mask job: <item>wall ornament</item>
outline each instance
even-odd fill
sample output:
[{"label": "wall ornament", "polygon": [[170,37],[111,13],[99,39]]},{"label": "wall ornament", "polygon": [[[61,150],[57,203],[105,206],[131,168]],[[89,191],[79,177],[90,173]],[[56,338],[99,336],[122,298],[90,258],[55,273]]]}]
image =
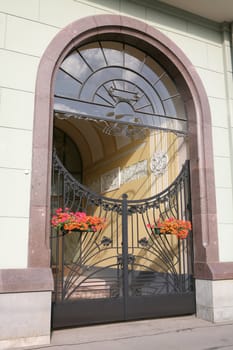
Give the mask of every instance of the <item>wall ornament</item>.
[{"label": "wall ornament", "polygon": [[152,173],[156,176],[158,176],[163,174],[166,172],[168,163],[168,156],[166,152],[159,151],[154,153],[153,154],[151,158],[150,167]]}]

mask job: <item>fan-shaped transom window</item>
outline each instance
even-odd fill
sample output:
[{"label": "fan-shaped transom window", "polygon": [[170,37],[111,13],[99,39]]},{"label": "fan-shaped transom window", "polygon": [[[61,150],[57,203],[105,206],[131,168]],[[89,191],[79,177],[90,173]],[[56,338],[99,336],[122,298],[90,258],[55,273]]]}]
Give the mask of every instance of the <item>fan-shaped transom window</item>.
[{"label": "fan-shaped transom window", "polygon": [[98,121],[105,133],[113,134],[125,130],[124,125],[128,124],[127,132],[131,133],[136,125],[142,129],[153,128],[164,129],[184,133],[187,129],[187,121],[183,101],[174,83],[162,66],[146,53],[132,46],[118,42],[106,41],[99,41],[79,47],[71,52],[63,61],[56,76],[54,109],[57,116],[64,118],[70,117],[79,118],[87,118],[91,120]]}]

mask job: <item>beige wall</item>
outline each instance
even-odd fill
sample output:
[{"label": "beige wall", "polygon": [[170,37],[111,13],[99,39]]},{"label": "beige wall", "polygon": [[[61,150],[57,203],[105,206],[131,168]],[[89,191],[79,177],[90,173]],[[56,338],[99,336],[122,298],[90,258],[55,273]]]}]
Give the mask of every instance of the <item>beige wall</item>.
[{"label": "beige wall", "polygon": [[[117,137],[107,136],[103,147],[104,151],[101,158],[89,165],[84,171],[84,183],[97,192],[101,192],[103,195],[115,198],[121,198],[123,193],[127,193],[129,199],[138,199],[150,197],[164,190],[177,176],[180,171],[182,166],[187,158],[186,146],[183,137],[178,137],[172,133],[160,131],[151,131],[145,138],[133,139],[126,137]],[[154,153],[161,153],[167,154],[168,162],[166,169],[163,174],[155,175],[151,169],[151,159]],[[101,190],[101,181],[103,182],[106,174],[118,168],[120,187],[114,190],[106,191]],[[144,167],[138,172],[138,176],[134,176],[135,167],[141,163]],[[90,142],[93,147],[93,152],[100,153],[98,147],[91,138]],[[184,149],[180,154],[177,150],[183,147]],[[99,134],[100,141],[104,135]],[[124,175],[127,170],[128,174],[125,179]],[[111,143],[115,143],[115,147],[111,147]],[[128,177],[131,172],[132,181]],[[180,140],[184,144],[180,146]],[[89,158],[94,158],[94,155]]]},{"label": "beige wall", "polygon": [[[232,102],[232,82],[229,78],[226,85],[226,75],[231,73],[229,41],[225,40],[225,47],[222,41],[222,34],[212,28],[202,27],[197,23],[160,13],[155,10],[134,4],[129,1],[97,0],[83,1],[65,0],[1,0],[0,5],[0,191],[1,195],[0,208],[0,243],[0,268],[9,268],[13,267],[22,268],[27,266],[27,251],[29,208],[30,192],[31,150],[35,83],[39,61],[45,49],[59,30],[73,21],[84,16],[106,13],[121,13],[128,16],[134,16],[149,23],[163,32],[175,42],[185,53],[195,66],[206,88],[212,113],[215,170],[220,250],[220,260],[225,261],[233,261],[233,215],[232,192],[232,126],[233,121]],[[228,63],[227,72],[224,66]]]}]

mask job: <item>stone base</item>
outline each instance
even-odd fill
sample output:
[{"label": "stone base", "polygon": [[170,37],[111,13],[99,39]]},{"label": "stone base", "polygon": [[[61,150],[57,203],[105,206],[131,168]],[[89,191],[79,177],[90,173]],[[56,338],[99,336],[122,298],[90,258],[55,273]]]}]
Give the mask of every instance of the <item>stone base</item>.
[{"label": "stone base", "polygon": [[196,309],[197,317],[214,323],[221,322],[233,321],[233,280],[219,280],[215,281],[207,280],[202,280],[196,279]]},{"label": "stone base", "polygon": [[40,336],[42,337],[16,338],[18,339],[6,340],[0,341],[0,349],[3,350],[18,348],[22,348],[34,346],[40,346],[49,345],[50,343],[50,336]]},{"label": "stone base", "polygon": [[51,321],[51,292],[44,291],[42,292],[12,293],[0,294],[0,330],[0,349],[11,349],[19,347],[43,345],[47,345],[50,343]]}]

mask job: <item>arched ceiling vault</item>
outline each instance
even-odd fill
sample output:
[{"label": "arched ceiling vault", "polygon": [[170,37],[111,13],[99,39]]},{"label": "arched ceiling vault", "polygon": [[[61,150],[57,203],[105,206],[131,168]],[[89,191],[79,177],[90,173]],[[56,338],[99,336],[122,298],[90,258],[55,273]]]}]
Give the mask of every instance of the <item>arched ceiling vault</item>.
[{"label": "arched ceiling vault", "polygon": [[[65,132],[70,136],[77,146],[81,155],[84,169],[108,157],[117,152],[118,147],[122,142],[117,141],[115,137],[102,133],[95,124],[96,123],[85,120],[69,119],[64,120],[64,119],[55,118],[55,126],[61,129]],[[126,143],[124,141],[123,145]]]}]

